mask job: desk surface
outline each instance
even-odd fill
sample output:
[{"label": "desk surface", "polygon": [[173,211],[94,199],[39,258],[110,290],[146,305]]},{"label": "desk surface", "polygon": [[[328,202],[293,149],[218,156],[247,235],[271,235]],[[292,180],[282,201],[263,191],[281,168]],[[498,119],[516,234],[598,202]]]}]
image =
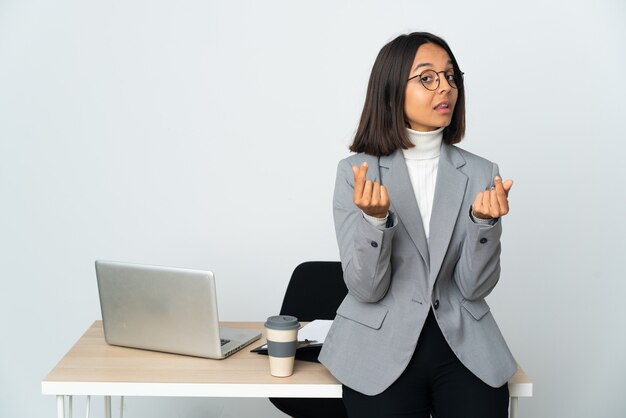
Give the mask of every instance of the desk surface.
[{"label": "desk surface", "polygon": [[[296,361],[293,375],[284,379],[270,376],[267,356],[251,353],[251,349],[265,342],[265,335],[262,322],[221,322],[223,327],[259,329],[263,332],[262,338],[227,359],[215,360],[120,347],[108,345],[105,341],[101,321],[96,321],[62,359],[42,382],[42,394],[59,395],[149,396],[256,397],[341,397],[341,384],[319,363]],[[532,396],[532,383],[523,371],[519,369],[509,383],[510,396]]]}]

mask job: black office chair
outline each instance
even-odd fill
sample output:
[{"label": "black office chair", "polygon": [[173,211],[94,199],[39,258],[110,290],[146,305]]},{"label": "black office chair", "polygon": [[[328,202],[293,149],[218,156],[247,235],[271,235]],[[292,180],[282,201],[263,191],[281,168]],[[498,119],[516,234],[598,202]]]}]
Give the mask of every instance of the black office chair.
[{"label": "black office chair", "polygon": [[[315,319],[334,319],[337,309],[348,291],[343,280],[343,274],[340,262],[304,262],[296,267],[292,275],[285,294],[280,312],[281,315],[292,315],[297,317],[299,321],[311,321]],[[341,398],[270,398],[270,400],[278,409],[294,418],[348,418]],[[320,350],[315,351],[310,349],[296,355],[297,360],[316,361]]]}]

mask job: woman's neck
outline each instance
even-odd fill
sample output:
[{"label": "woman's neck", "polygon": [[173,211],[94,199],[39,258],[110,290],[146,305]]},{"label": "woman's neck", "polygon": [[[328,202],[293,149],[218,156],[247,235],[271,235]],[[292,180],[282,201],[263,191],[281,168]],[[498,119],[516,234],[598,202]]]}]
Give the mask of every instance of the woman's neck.
[{"label": "woman's neck", "polygon": [[403,152],[405,159],[420,160],[436,158],[440,155],[440,150],[443,137],[443,133],[444,127],[428,132],[417,131],[407,128],[407,132],[410,140],[415,147],[403,150]]}]

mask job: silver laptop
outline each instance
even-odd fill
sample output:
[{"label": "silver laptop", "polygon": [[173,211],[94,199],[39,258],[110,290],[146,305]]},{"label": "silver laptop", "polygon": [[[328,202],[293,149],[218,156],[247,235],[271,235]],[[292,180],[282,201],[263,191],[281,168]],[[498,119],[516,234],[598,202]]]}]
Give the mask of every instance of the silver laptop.
[{"label": "silver laptop", "polygon": [[125,263],[99,260],[95,263],[105,338],[107,344],[217,359],[222,359],[238,351],[261,336],[260,332],[253,330],[246,330],[219,328],[218,312],[214,276],[212,272],[196,270]]}]

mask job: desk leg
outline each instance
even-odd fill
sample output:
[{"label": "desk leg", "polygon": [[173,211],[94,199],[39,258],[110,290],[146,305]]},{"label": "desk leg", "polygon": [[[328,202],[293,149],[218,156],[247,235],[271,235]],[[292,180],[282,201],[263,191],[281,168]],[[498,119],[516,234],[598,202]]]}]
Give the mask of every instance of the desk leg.
[{"label": "desk leg", "polygon": [[105,418],[111,418],[111,396],[105,396],[104,398],[105,414]]},{"label": "desk leg", "polygon": [[65,400],[64,395],[57,395],[57,418],[64,418],[65,416],[64,406]]},{"label": "desk leg", "polygon": [[517,418],[518,414],[518,397],[511,397],[510,400],[510,418]]}]

